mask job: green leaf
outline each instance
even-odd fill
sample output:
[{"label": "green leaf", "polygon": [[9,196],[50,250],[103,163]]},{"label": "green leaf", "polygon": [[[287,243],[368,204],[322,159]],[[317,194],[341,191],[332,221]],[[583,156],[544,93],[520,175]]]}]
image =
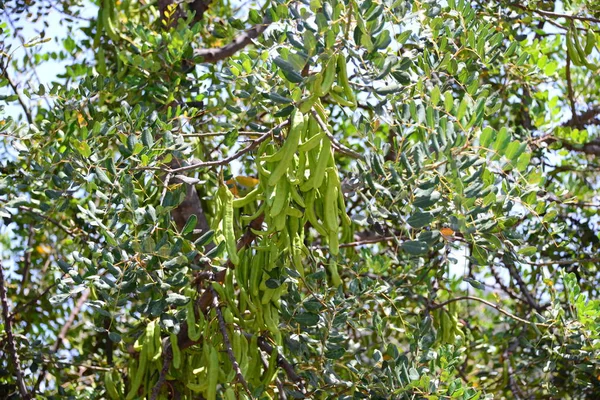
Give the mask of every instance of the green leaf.
[{"label": "green leaf", "polygon": [[374,45],[376,49],[386,49],[390,44],[392,40],[390,34],[388,30],[384,30],[374,41]]},{"label": "green leaf", "polygon": [[203,246],[210,242],[214,236],[214,230],[210,230],[206,232],[194,242],[194,246],[195,244],[198,248],[199,247]]},{"label": "green leaf", "polygon": [[121,335],[116,332],[111,331],[111,332],[108,333],[109,338],[112,342],[116,343],[120,343],[122,339],[121,340]]},{"label": "green leaf", "polygon": [[498,133],[494,144],[493,149],[496,153],[493,158],[498,158],[505,154],[508,144],[510,141],[510,134],[507,129],[503,127]]},{"label": "green leaf", "polygon": [[529,164],[531,156],[531,153],[524,153],[519,156],[519,157],[516,163],[516,166],[519,172],[522,172],[526,170]]},{"label": "green leaf", "polygon": [[49,299],[50,303],[54,306],[58,306],[65,302],[70,296],[69,294],[58,294],[51,296]]},{"label": "green leaf", "polygon": [[474,279],[465,277],[464,276],[463,280],[468,283],[472,286],[477,289],[483,290],[485,289],[485,285],[478,281]]},{"label": "green leaf", "polygon": [[449,113],[452,110],[454,106],[454,99],[451,91],[446,91],[444,94],[444,105],[445,111]]},{"label": "green leaf", "polygon": [[415,381],[419,379],[420,377],[420,376],[417,370],[413,367],[412,366],[409,370],[409,378],[411,381]]},{"label": "green leaf", "polygon": [[483,129],[479,139],[480,143],[480,146],[487,149],[494,139],[495,135],[495,133],[494,129],[488,126]]},{"label": "green leaf", "polygon": [[438,85],[434,86],[430,93],[430,101],[433,106],[435,106],[437,105],[439,101],[441,96],[441,92],[438,86],[436,86]]},{"label": "green leaf", "polygon": [[456,117],[458,120],[462,119],[465,115],[469,105],[469,100],[468,102],[467,97],[463,97],[463,98],[460,103],[457,112]]},{"label": "green leaf", "polygon": [[46,189],[44,192],[45,195],[50,199],[57,199],[61,197],[62,197],[63,193],[60,191],[55,190],[51,189]]},{"label": "green leaf", "polygon": [[424,242],[416,240],[414,241],[406,241],[402,243],[401,248],[408,253],[412,255],[421,255],[426,254],[429,250],[429,245],[425,242]]},{"label": "green leaf", "polygon": [[100,179],[99,180],[103,182],[112,186],[113,182],[109,179],[105,172],[99,167],[96,166],[95,169],[96,176]]},{"label": "green leaf", "polygon": [[345,349],[341,346],[335,345],[337,346],[331,346],[333,347],[327,349],[324,354],[325,358],[330,359],[338,359],[342,358],[345,353]]},{"label": "green leaf", "polygon": [[297,73],[298,72],[294,66],[289,62],[284,59],[280,56],[277,56],[273,61],[278,67],[285,71]]},{"label": "green leaf", "polygon": [[189,233],[193,231],[197,224],[197,217],[195,214],[191,214],[188,218],[182,230],[181,235],[184,236]]},{"label": "green leaf", "polygon": [[166,298],[165,300],[168,305],[178,306],[182,306],[188,303],[190,300],[189,298],[183,295],[176,293],[169,293]]},{"label": "green leaf", "polygon": [[441,197],[441,192],[437,191],[432,188],[427,190],[419,189],[415,189],[415,199],[412,206],[423,208],[429,207],[434,205]]},{"label": "green leaf", "polygon": [[308,326],[315,326],[317,325],[319,321],[319,317],[317,314],[307,313],[299,313],[301,314],[294,315],[293,319],[301,325]]},{"label": "green leaf", "polygon": [[206,257],[210,258],[214,258],[218,257],[223,254],[223,253],[225,249],[225,242],[221,241],[218,245],[205,254]]},{"label": "green leaf", "polygon": [[526,143],[522,143],[518,141],[514,141],[510,142],[506,150],[505,155],[506,158],[512,161],[516,160],[524,150],[526,146]]},{"label": "green leaf", "polygon": [[543,220],[545,222],[549,222],[554,220],[558,214],[558,211],[554,209],[549,211],[544,215]]},{"label": "green leaf", "polygon": [[294,71],[292,71],[282,70],[282,72],[285,77],[289,82],[294,83],[300,83],[304,81],[304,79],[302,75]]},{"label": "green leaf", "polygon": [[407,222],[414,228],[419,228],[430,225],[433,218],[431,214],[432,213],[424,212],[418,212],[408,217]]},{"label": "green leaf", "polygon": [[519,249],[518,253],[524,256],[531,256],[537,253],[538,250],[536,246],[526,246],[526,247]]},{"label": "green leaf", "polygon": [[473,258],[479,266],[480,265],[486,265],[488,261],[488,252],[484,247],[476,245],[474,245],[473,248]]},{"label": "green leaf", "polygon": [[144,146],[148,148],[152,148],[154,141],[152,134],[149,129],[145,129],[142,133],[142,142]]},{"label": "green leaf", "polygon": [[269,278],[265,283],[265,286],[270,289],[276,289],[280,287],[281,286],[281,282],[278,280],[273,278]]},{"label": "green leaf", "polygon": [[236,143],[239,136],[239,133],[237,129],[233,129],[226,133],[223,143],[225,147],[231,147]]},{"label": "green leaf", "polygon": [[288,104],[293,102],[293,100],[287,97],[277,94],[279,93],[274,92],[270,92],[270,93],[265,94],[266,97],[276,103],[284,104]]}]

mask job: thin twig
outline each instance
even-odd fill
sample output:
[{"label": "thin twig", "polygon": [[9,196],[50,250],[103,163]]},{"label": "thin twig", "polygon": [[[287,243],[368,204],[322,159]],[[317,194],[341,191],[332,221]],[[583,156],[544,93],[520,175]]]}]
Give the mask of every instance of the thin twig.
[{"label": "thin twig", "polygon": [[559,265],[569,265],[578,263],[591,262],[595,263],[600,262],[600,257],[596,258],[573,259],[565,260],[559,260],[540,262],[527,262],[527,264],[538,266]]},{"label": "thin twig", "polygon": [[54,283],[47,287],[43,292],[36,296],[26,303],[18,306],[14,309],[12,314],[10,316],[11,319],[13,319],[15,315],[22,311],[24,309],[32,305],[38,301],[41,298],[48,294],[50,290],[52,290],[62,279],[66,274],[63,274],[61,278],[61,279],[59,279]]},{"label": "thin twig", "polygon": [[445,306],[451,303],[464,300],[471,300],[479,302],[488,306],[495,309],[501,313],[515,320],[529,325],[533,325],[543,327],[549,327],[549,324],[533,322],[523,319],[503,309],[498,305],[490,302],[486,300],[473,296],[460,296],[446,301],[441,303],[436,304],[430,307],[430,310],[434,310]]},{"label": "thin twig", "polygon": [[345,154],[353,158],[360,159],[364,157],[360,154],[338,142],[330,131],[328,127],[320,117],[316,110],[312,109],[311,112],[314,117],[321,128],[325,132],[327,136],[331,141],[333,147],[341,153]]},{"label": "thin twig", "polygon": [[[384,237],[380,237],[365,239],[353,242],[344,243],[340,243],[339,246],[341,248],[355,247],[368,244],[374,244],[382,242],[392,241],[398,238],[394,236],[386,236]],[[311,246],[310,249],[328,249],[330,246]]]},{"label": "thin twig", "polygon": [[101,367],[101,366],[81,364],[73,363],[61,360],[56,360],[48,358],[42,358],[42,362],[45,363],[61,365],[68,366],[76,367],[97,371],[111,371],[115,368],[113,367]]},{"label": "thin twig", "polygon": [[[182,133],[178,136],[187,137],[213,137],[224,136],[230,133],[228,132],[197,132],[193,133]],[[252,137],[261,136],[264,132],[248,131],[240,131],[236,134],[240,136],[245,136]]]},{"label": "thin twig", "polygon": [[26,387],[23,374],[20,367],[20,362],[14,339],[11,320],[9,316],[9,312],[6,288],[2,262],[0,259],[0,301],[2,305],[2,314],[4,321],[4,328],[7,335],[7,339],[8,351],[13,365],[19,391],[22,399],[29,400],[31,397]]},{"label": "thin twig", "polygon": [[220,160],[210,161],[202,161],[178,168],[172,169],[169,171],[173,174],[177,174],[183,172],[200,168],[204,168],[209,167],[226,165],[239,158],[256,148],[261,143],[270,137],[274,131],[283,127],[290,123],[287,121],[273,128],[258,138],[254,140],[247,146],[245,148],[230,156]]},{"label": "thin twig", "polygon": [[355,247],[362,245],[368,244],[372,244],[396,240],[398,238],[395,236],[385,236],[385,237],[366,239],[361,240],[353,242],[343,243],[342,242],[339,246],[340,248]]},{"label": "thin twig", "polygon": [[[26,56],[25,60],[28,60],[29,66],[31,70],[33,75],[37,79],[38,84],[42,85],[42,82],[37,72],[36,66],[34,62],[35,58],[30,52],[24,37],[20,34],[16,34],[21,44],[24,52]],[[17,32],[17,28],[12,19],[10,14],[6,13],[9,23],[11,27],[15,33]],[[43,96],[48,108],[51,108],[51,104],[47,97]],[[32,87],[31,82],[28,86]]]},{"label": "thin twig", "polygon": [[28,229],[29,232],[24,252],[23,262],[23,266],[21,284],[20,296],[21,298],[24,294],[25,289],[28,285],[29,275],[31,264],[32,245],[35,232],[32,224],[29,224]]},{"label": "thin twig", "polygon": [[213,297],[213,307],[216,312],[220,330],[223,338],[223,342],[226,348],[227,353],[231,363],[236,374],[236,378],[245,390],[251,399],[253,398],[251,391],[249,389],[248,384],[244,377],[242,373],[238,362],[233,351],[226,324],[222,313],[221,306],[219,303],[218,293],[211,286],[208,290],[212,291]]},{"label": "thin twig", "polygon": [[[57,11],[67,16],[68,17],[77,19],[82,21],[89,22],[91,21],[91,19],[77,15],[65,10],[60,10],[56,4],[52,2],[50,2],[51,7]],[[63,3],[64,7],[66,3]]]},{"label": "thin twig", "polygon": [[163,184],[163,188],[161,194],[160,200],[159,203],[162,207],[163,203],[166,196],[167,191],[170,180],[172,176],[172,172],[171,174],[170,172],[166,174]]},{"label": "thin twig", "polygon": [[578,20],[591,22],[600,23],[600,19],[592,17],[572,15],[553,12],[535,9],[531,9],[527,7],[517,3],[511,3],[510,5],[526,11],[535,13],[544,16],[554,18],[564,18],[570,20]]},{"label": "thin twig", "polygon": [[[27,212],[31,213],[51,223],[56,226],[62,230],[70,236],[74,238],[78,238],[78,234],[66,227],[58,221],[52,218],[42,214],[31,208],[26,206],[18,206],[18,209]],[[85,231],[81,231],[84,237],[88,238],[89,236]]]}]

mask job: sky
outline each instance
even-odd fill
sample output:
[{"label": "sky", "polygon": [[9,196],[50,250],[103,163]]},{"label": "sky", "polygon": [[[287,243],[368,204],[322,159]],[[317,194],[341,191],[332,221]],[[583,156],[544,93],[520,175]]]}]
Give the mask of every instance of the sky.
[{"label": "sky", "polygon": [[[5,22],[11,32],[11,37],[3,44],[5,49],[9,47],[12,60],[19,60],[20,67],[25,54],[34,52],[47,53],[65,51],[63,43],[68,33],[63,21],[65,15],[54,7],[48,10],[48,14],[36,21],[26,18],[19,18],[14,15],[3,14],[0,22]],[[37,69],[35,75],[15,76],[15,70],[9,67],[9,73],[12,80],[18,84],[22,98],[29,100],[22,92],[23,88],[37,89],[40,84],[47,86],[57,79],[57,75],[64,73],[66,64],[70,62],[69,60],[63,62],[50,59]],[[23,110],[17,102],[5,106],[5,114],[16,118],[23,115]],[[97,7],[85,0],[86,5],[83,9],[82,17],[88,19],[97,16]],[[38,44],[33,48],[27,49],[23,47],[23,43],[28,43],[39,40],[41,31],[45,29],[45,38],[51,38],[47,42]],[[69,25],[77,27],[74,31],[76,35],[80,27],[88,25],[86,20],[74,19]],[[0,88],[1,95],[12,94],[12,89],[8,86]],[[22,28],[15,38],[14,33],[17,28]],[[44,22],[49,25],[44,28]],[[37,7],[33,6],[34,12]]]}]

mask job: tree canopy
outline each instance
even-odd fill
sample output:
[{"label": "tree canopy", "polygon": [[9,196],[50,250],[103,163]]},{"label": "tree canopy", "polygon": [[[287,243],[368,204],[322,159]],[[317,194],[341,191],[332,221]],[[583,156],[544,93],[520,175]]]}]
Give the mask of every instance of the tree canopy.
[{"label": "tree canopy", "polygon": [[0,1],[0,303],[0,397],[10,399],[364,399],[591,399],[600,397],[600,218],[600,7],[596,1],[338,0],[231,2],[216,0],[71,0],[59,1]]}]

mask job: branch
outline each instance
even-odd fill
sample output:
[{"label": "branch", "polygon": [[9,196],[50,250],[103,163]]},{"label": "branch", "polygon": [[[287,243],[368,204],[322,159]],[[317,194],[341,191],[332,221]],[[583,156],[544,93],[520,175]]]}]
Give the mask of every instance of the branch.
[{"label": "branch", "polygon": [[262,24],[258,24],[240,35],[230,43],[220,48],[198,49],[194,51],[194,58],[200,58],[202,63],[215,63],[226,58],[230,57],[243,48],[250,44],[255,39],[263,33],[270,24],[272,22],[265,17]]},{"label": "branch", "polygon": [[568,142],[549,134],[541,137],[532,142],[532,145],[537,146],[541,143],[546,143],[549,145],[554,143],[560,141],[563,147],[571,151],[581,152],[587,154],[596,156],[600,156],[600,139],[598,138],[594,139],[587,143],[583,144],[573,144]]},{"label": "branch", "polygon": [[343,243],[342,243],[338,246],[341,248],[355,247],[367,244],[373,244],[382,242],[393,241],[397,239],[397,237],[395,236],[384,236],[386,237],[373,238],[369,239],[365,239],[353,242]]},{"label": "branch", "polygon": [[2,75],[6,78],[9,84],[9,85],[12,89],[17,97],[18,101],[19,102],[29,124],[33,124],[33,118],[31,112],[23,99],[18,91],[17,85],[14,83],[8,74],[6,67],[3,67],[3,71]]},{"label": "branch", "polygon": [[[264,220],[264,214],[262,214],[251,222],[243,236],[240,239],[237,244],[238,251],[247,246],[257,237],[252,231],[252,229],[259,230]],[[198,343],[189,339],[187,323],[185,321],[181,326],[180,332],[178,334],[178,343],[181,350],[186,349]],[[207,314],[210,306],[212,305],[213,297],[211,291],[207,290],[200,297],[196,302],[196,306],[195,309]],[[215,274],[212,280],[222,283],[224,280],[227,269],[225,269]],[[196,286],[199,282],[198,277],[191,283]],[[229,261],[226,264],[227,268],[232,268],[233,264]]]},{"label": "branch", "polygon": [[[69,330],[75,321],[76,318],[84,304],[87,300],[90,294],[90,289],[84,291],[72,310],[67,321],[63,326],[52,349],[52,353],[56,353],[60,347],[62,343],[66,338]],[[42,368],[39,375],[33,390],[37,392],[37,389],[43,380],[45,376],[47,369],[47,363]]]},{"label": "branch", "polygon": [[67,3],[63,3],[63,8],[62,10],[58,8],[58,5],[52,2],[50,4],[52,8],[61,13],[71,18],[72,18],[87,22],[89,22],[92,20],[89,18],[84,17],[75,14],[66,9],[67,7]]},{"label": "branch", "polygon": [[[25,206],[18,206],[18,209],[22,211],[28,212],[37,216],[51,223],[66,233],[73,238],[77,238],[79,234],[68,228],[58,221],[52,218],[40,213],[36,210],[32,208]],[[82,230],[81,231],[84,237],[89,239],[89,234]]]},{"label": "branch", "polygon": [[[230,133],[228,132],[197,132],[193,133],[180,133],[179,136],[184,137],[213,137],[224,136]],[[244,136],[251,137],[261,136],[264,132],[250,131],[237,131],[238,136]]]},{"label": "branch", "polygon": [[31,399],[31,397],[27,390],[22,372],[20,366],[19,356],[16,349],[12,329],[11,319],[9,316],[9,312],[3,267],[1,260],[0,261],[0,301],[2,305],[2,314],[4,322],[4,328],[7,335],[7,339],[9,354],[15,370],[15,374],[20,394],[22,399],[27,400]]},{"label": "branch", "polygon": [[502,279],[499,275],[493,263],[488,267],[490,267],[490,271],[496,282],[496,283],[504,293],[505,293],[512,299],[516,301],[523,302],[524,302],[524,300],[518,296],[507,286],[503,283]]},{"label": "branch", "polygon": [[58,359],[42,358],[42,362],[45,363],[56,364],[65,366],[69,366],[92,370],[93,371],[111,371],[115,368],[103,367],[94,365],[90,365],[74,363]]},{"label": "branch", "polygon": [[[600,125],[600,120],[597,116],[600,116],[600,106],[596,106],[590,107],[587,111],[583,112],[578,116],[576,112],[570,80],[569,65],[569,59],[567,55],[567,79],[568,95],[571,106],[572,117],[560,126],[580,129],[584,129],[590,125]],[[600,155],[600,139],[594,139],[587,143],[582,145],[569,143],[550,134],[546,134],[534,140],[531,144],[538,147],[540,143],[551,144],[558,141],[561,141],[564,147],[569,150],[594,155]]]},{"label": "branch", "polygon": [[312,114],[321,128],[325,132],[327,136],[331,141],[333,147],[341,153],[345,154],[353,158],[362,159],[363,157],[362,155],[349,148],[346,147],[337,141],[334,136],[330,132],[328,127],[320,117],[316,110],[310,109]]},{"label": "branch", "polygon": [[[277,362],[279,366],[283,369],[290,380],[299,384],[300,388],[304,389],[302,378],[296,373],[293,365],[280,354],[277,354]],[[257,343],[260,349],[271,355],[275,349],[264,337],[260,336],[257,339]],[[245,334],[247,338],[252,338],[252,334]]]},{"label": "branch", "polygon": [[261,143],[270,137],[274,131],[283,127],[289,124],[289,120],[283,123],[278,125],[251,142],[250,144],[241,150],[234,154],[221,160],[209,161],[201,161],[182,167],[169,170],[170,173],[175,174],[196,169],[209,167],[226,165],[239,158],[256,148]]},{"label": "branch", "polygon": [[227,328],[222,312],[221,307],[219,303],[218,294],[211,286],[209,289],[212,293],[213,297],[213,308],[215,309],[217,316],[221,333],[223,338],[223,342],[226,348],[227,353],[230,360],[235,371],[237,380],[243,387],[248,394],[250,398],[253,398],[252,394],[244,377],[242,373],[238,362],[233,351],[232,347],[227,330]]},{"label": "branch", "polygon": [[575,115],[568,121],[562,124],[562,126],[575,128],[580,129],[584,129],[588,125],[592,125],[599,124],[600,122],[597,118],[598,115],[600,115],[600,106],[596,106],[590,108],[586,111],[582,113],[575,118],[574,119]]},{"label": "branch", "polygon": [[549,324],[533,322],[523,319],[503,309],[498,305],[490,302],[486,300],[473,296],[463,296],[451,299],[444,302],[436,304],[430,307],[430,310],[434,310],[445,306],[451,303],[464,300],[471,300],[479,302],[488,306],[495,309],[501,313],[517,321],[530,325],[538,326],[543,327],[549,327]]},{"label": "branch", "polygon": [[543,309],[529,291],[528,287],[519,273],[516,269],[513,263],[509,261],[510,262],[505,262],[505,265],[508,269],[510,276],[516,281],[519,288],[520,288],[523,295],[527,303],[537,311],[539,312]]},{"label": "branch", "polygon": [[32,305],[38,301],[40,299],[49,293],[49,291],[59,284],[57,283],[62,280],[62,278],[67,274],[63,274],[60,278],[56,280],[56,282],[47,287],[43,292],[36,296],[26,303],[18,306],[15,308],[9,318],[13,319],[15,315],[22,311],[24,309]]},{"label": "branch", "polygon": [[150,400],[156,400],[160,393],[162,387],[166,381],[167,376],[173,357],[172,349],[169,342],[168,338],[165,338],[163,346],[163,364],[160,373],[159,378],[156,383],[152,390]]},{"label": "branch", "polygon": [[563,142],[563,147],[569,150],[573,151],[582,152],[587,154],[596,156],[600,156],[600,139],[595,139],[591,141],[582,145],[575,145],[567,142]]},{"label": "branch", "polygon": [[[166,195],[168,181],[185,185],[186,191],[184,199],[171,213],[171,215],[179,231],[181,231],[191,215],[196,215],[197,219],[196,225],[194,228],[202,233],[209,231],[209,225],[197,190],[194,184],[187,183],[183,180],[179,178],[173,177],[171,172],[167,172],[163,185],[164,185],[160,200],[161,204],[164,200],[163,194]],[[177,166],[181,166],[182,162],[180,159],[175,157],[170,163],[170,167]],[[154,229],[158,227],[156,224]]]},{"label": "branch", "polygon": [[[163,345],[163,351],[164,359],[163,364],[159,378],[152,391],[151,400],[155,400],[160,392],[162,387],[166,381],[166,377],[172,358],[172,349],[167,340]],[[258,230],[262,224],[265,216],[261,215],[251,222],[247,230],[237,244],[238,251],[247,246],[257,237],[251,230],[254,229]],[[201,297],[197,300],[194,308],[194,312],[198,311],[207,314],[211,305],[214,305],[217,298],[215,291],[211,288],[203,293]],[[189,339],[187,322],[184,322],[177,336],[178,345],[182,351],[200,342]],[[222,282],[224,281],[227,268],[211,277],[213,281]],[[226,265],[229,269],[234,266],[229,260]],[[244,379],[242,384],[244,385],[246,390],[248,389]],[[220,315],[220,310],[217,306],[216,310]],[[198,284],[196,279],[192,284]]]}]

